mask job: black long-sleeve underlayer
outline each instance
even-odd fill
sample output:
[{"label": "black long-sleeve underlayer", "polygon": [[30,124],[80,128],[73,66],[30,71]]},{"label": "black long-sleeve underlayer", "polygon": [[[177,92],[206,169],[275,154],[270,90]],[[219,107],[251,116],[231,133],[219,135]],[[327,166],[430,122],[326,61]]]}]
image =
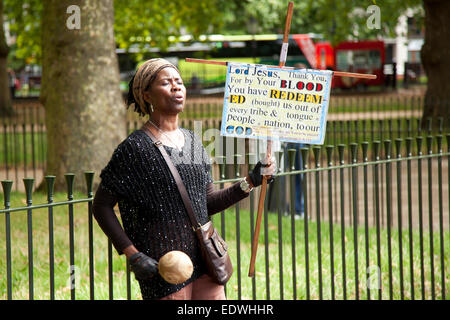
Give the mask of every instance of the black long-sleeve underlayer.
[{"label": "black long-sleeve underlayer", "polygon": [[[114,208],[118,201],[118,199],[100,185],[93,200],[93,212],[94,216],[102,230],[109,238],[119,254],[122,254],[124,249],[133,244],[132,243],[126,234],[115,213]],[[208,215],[212,215],[222,211],[241,200],[247,197],[248,193],[242,191],[239,185],[239,181],[227,188],[215,191],[213,183],[208,183],[206,192]]]}]

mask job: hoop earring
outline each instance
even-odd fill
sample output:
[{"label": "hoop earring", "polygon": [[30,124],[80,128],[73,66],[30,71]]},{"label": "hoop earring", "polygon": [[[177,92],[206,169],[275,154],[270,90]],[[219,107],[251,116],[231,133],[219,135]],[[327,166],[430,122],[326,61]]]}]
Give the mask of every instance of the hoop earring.
[{"label": "hoop earring", "polygon": [[154,112],[154,109],[152,104],[150,104],[150,108],[152,113]]}]

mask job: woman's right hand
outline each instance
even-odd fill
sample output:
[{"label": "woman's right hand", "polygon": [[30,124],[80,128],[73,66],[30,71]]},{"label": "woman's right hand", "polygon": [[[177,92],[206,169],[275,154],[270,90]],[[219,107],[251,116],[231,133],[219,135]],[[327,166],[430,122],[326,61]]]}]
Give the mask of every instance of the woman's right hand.
[{"label": "woman's right hand", "polygon": [[129,258],[131,270],[133,271],[137,280],[147,280],[151,279],[154,275],[158,273],[158,262],[154,259],[148,256],[141,252],[137,252]]},{"label": "woman's right hand", "polygon": [[273,175],[275,174],[276,170],[276,160],[274,156],[272,156],[269,161],[265,158],[257,163],[252,171],[249,172],[249,176],[251,180],[252,184],[253,187],[257,187],[261,185],[262,184],[263,176],[264,175],[268,176],[267,184],[271,183],[274,179]]}]

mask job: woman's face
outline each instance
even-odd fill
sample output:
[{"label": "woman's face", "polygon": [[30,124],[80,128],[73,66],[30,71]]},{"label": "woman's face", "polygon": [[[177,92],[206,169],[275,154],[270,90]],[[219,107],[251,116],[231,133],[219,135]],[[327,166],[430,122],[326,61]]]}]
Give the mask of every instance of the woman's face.
[{"label": "woman's face", "polygon": [[186,89],[178,72],[173,67],[166,67],[159,72],[150,87],[149,91],[145,93],[144,97],[153,105],[154,110],[163,114],[177,114],[183,111],[186,97]]}]

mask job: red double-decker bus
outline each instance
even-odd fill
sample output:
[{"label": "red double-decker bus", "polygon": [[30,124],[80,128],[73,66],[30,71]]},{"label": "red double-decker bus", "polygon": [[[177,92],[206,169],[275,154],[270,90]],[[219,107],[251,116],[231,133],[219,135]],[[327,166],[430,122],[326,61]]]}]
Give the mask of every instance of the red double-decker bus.
[{"label": "red double-decker bus", "polygon": [[351,88],[383,85],[385,81],[384,77],[385,51],[385,45],[383,41],[348,41],[340,43],[333,48],[329,42],[319,42],[315,44],[316,54],[316,69],[324,69],[371,74],[377,75],[377,78],[372,80],[346,77],[334,77],[333,82],[333,87],[342,88]]},{"label": "red double-decker bus", "polygon": [[[126,90],[128,81],[135,68],[135,61],[131,60],[130,52],[140,52],[150,56],[162,56],[178,65],[186,84],[192,84],[194,79],[199,82],[201,87],[222,87],[226,77],[226,68],[210,65],[197,65],[185,63],[184,58],[189,57],[197,57],[220,60],[278,65],[283,36],[279,34],[265,34],[263,35],[216,35],[200,36],[198,40],[194,40],[191,36],[183,36],[178,39],[164,52],[146,45],[143,49],[137,48],[127,50],[117,49],[120,67],[124,79],[123,86]],[[334,47],[328,42],[321,41],[322,37],[316,34],[292,34],[289,38],[289,52],[285,66],[294,66],[302,64],[308,68],[376,74],[377,80],[369,80],[344,77],[333,77],[333,87],[346,88],[364,87],[384,84],[385,45],[383,41],[372,41],[342,42]]]}]

